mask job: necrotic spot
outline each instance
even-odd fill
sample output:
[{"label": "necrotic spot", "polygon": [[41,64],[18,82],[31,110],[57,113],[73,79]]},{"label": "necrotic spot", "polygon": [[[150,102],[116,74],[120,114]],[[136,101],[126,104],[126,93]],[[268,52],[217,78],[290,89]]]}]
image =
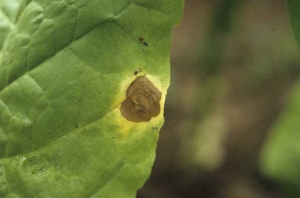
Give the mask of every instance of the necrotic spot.
[{"label": "necrotic spot", "polygon": [[135,122],[141,122],[146,121],[144,122],[150,121],[151,117],[156,117],[160,112],[160,106],[159,102],[161,98],[161,93],[145,76],[138,77],[131,83],[126,92],[126,99],[121,105],[121,113],[127,120]]}]

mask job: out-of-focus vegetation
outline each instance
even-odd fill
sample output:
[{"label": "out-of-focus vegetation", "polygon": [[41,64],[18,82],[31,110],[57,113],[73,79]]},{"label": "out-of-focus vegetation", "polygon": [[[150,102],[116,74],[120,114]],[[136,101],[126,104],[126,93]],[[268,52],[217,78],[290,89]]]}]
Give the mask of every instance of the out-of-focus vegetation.
[{"label": "out-of-focus vegetation", "polygon": [[172,58],[171,62],[172,72],[171,86],[167,98],[165,115],[166,121],[162,131],[158,147],[156,162],[150,179],[138,194],[139,198],[153,197],[158,198],[204,197],[215,198],[257,198],[296,197],[297,184],[300,180],[299,172],[300,168],[299,161],[300,139],[300,124],[298,124],[299,110],[300,51],[292,32],[289,20],[288,9],[285,0],[265,0],[261,1],[251,0],[186,0],[185,13],[181,24],[173,31]]},{"label": "out-of-focus vegetation", "polygon": [[[287,107],[273,127],[272,126],[271,134],[262,153],[262,172],[278,182],[283,186],[283,192],[285,197],[292,198],[296,198],[300,197],[300,146],[299,142],[300,138],[300,124],[299,120],[300,112],[300,83],[297,82],[288,102]],[[288,0],[288,5],[291,24],[295,37],[300,45],[300,2],[295,0]]]}]

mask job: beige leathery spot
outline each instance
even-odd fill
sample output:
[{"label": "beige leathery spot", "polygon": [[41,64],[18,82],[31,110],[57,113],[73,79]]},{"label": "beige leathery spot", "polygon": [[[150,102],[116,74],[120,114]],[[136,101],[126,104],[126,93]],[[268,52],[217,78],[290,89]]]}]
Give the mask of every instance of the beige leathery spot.
[{"label": "beige leathery spot", "polygon": [[121,113],[127,120],[135,122],[147,122],[151,120],[151,118],[158,116],[161,110],[160,103],[162,93],[144,76],[139,76],[131,83],[127,89],[126,93],[126,97],[125,101],[121,105],[120,109]]}]

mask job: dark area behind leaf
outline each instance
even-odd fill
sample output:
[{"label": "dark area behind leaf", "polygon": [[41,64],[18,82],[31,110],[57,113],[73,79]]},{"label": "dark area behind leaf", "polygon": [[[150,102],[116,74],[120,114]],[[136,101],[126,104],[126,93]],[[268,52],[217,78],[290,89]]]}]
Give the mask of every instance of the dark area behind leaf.
[{"label": "dark area behind leaf", "polygon": [[[171,62],[172,72],[172,79],[166,107],[166,122],[162,130],[157,152],[158,153],[152,174],[145,186],[139,191],[138,198],[161,198],[168,197],[181,198],[185,197],[222,198],[270,198],[296,196],[294,184],[283,182],[262,171],[262,151],[271,140],[271,136],[279,136],[289,131],[276,126],[281,120],[282,115],[289,109],[294,109],[290,105],[291,100],[297,104],[294,92],[300,73],[300,51],[294,37],[289,20],[288,8],[285,0],[275,1],[271,0],[263,1],[231,1],[185,0],[185,13],[181,24],[173,31],[172,56]],[[281,169],[281,174],[287,174],[289,170]],[[296,121],[299,116],[295,113],[292,117]],[[297,157],[295,152],[291,150],[291,156]],[[293,144],[288,139],[284,144]],[[276,149],[280,150],[279,145]]]}]

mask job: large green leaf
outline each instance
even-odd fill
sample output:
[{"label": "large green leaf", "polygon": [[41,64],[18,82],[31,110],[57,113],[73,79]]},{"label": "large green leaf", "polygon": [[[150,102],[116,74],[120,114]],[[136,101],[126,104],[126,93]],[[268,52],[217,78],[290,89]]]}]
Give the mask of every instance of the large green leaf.
[{"label": "large green leaf", "polygon": [[[171,28],[179,22],[182,12],[183,0],[66,0],[62,1],[42,0],[24,0],[15,13],[15,22],[8,35],[0,55],[0,197],[20,197],[24,198],[41,197],[65,198],[102,197],[134,197],[136,192],[144,183],[149,176],[154,161],[156,145],[163,121],[163,108],[167,89],[169,85],[169,61]],[[132,86],[139,91],[133,92],[141,102],[155,100],[156,96],[151,97],[155,88],[161,95],[157,102],[160,107],[158,115],[153,113],[150,120],[128,119],[122,111],[122,104],[128,96],[127,89]],[[133,83],[140,76],[145,76],[147,86],[137,86]],[[0,0],[1,4],[11,0]],[[139,99],[140,94],[147,98]]]}]

